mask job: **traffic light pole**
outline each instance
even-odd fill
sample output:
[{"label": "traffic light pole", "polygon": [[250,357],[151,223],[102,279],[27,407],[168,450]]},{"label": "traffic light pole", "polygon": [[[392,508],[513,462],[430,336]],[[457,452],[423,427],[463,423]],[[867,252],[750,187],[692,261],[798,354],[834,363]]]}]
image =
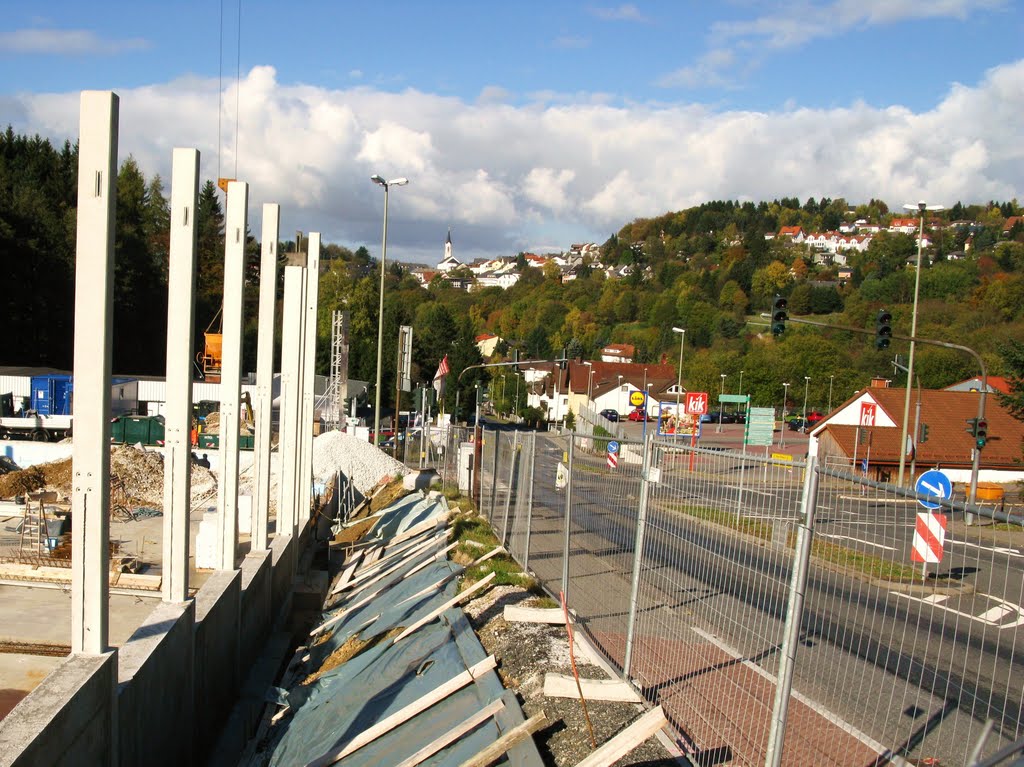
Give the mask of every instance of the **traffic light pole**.
[{"label": "traffic light pole", "polygon": [[[892,339],[902,340],[966,352],[972,356],[978,364],[981,370],[981,384],[976,423],[986,423],[985,414],[985,407],[987,391],[987,366],[979,354],[971,348],[962,345],[931,339],[893,334]],[[980,464],[980,456],[983,446],[975,433],[976,440],[972,452],[972,466],[967,503],[972,506],[975,502]],[[841,325],[836,325],[809,320],[789,317],[788,322],[869,335],[876,335],[872,330]],[[905,445],[901,445],[900,449],[905,451]]]}]

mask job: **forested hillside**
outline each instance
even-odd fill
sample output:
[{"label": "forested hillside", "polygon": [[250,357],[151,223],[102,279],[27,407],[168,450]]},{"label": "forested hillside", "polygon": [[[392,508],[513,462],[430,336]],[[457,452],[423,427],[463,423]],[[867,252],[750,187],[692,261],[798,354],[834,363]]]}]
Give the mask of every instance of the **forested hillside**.
[{"label": "forested hillside", "polygon": [[[627,223],[566,283],[558,269],[522,267],[522,278],[511,289],[489,288],[467,292],[438,279],[425,288],[400,264],[388,264],[384,324],[385,391],[394,391],[394,362],[399,324],[414,326],[414,377],[428,383],[445,353],[455,374],[479,359],[473,338],[484,331],[498,335],[524,358],[551,358],[566,349],[571,357],[594,358],[608,342],[634,344],[637,362],[678,361],[680,337],[671,327],[685,327],[684,378],[689,388],[717,391],[724,372],[726,391],[750,391],[755,404],[777,402],[784,380],[800,388],[805,376],[811,377],[809,406],[823,407],[830,382],[837,403],[875,376],[893,377],[892,354],[907,351],[898,341],[888,352],[876,352],[870,337],[791,324],[781,338],[773,338],[761,317],[777,292],[788,297],[791,316],[808,315],[825,322],[872,329],[878,308],[892,310],[896,333],[909,333],[914,284],[915,234],[875,233],[865,252],[849,252],[848,272],[784,237],[766,238],[784,227],[802,227],[805,232],[830,231],[858,219],[882,227],[902,213],[875,199],[860,205],[842,200],[784,199],[761,203],[720,201]],[[0,295],[6,325],[0,337],[0,364],[71,367],[77,151],[69,143],[57,150],[45,140],[16,135],[9,129],[0,136],[0,242],[5,288]],[[983,354],[993,375],[1007,371],[1001,349],[1024,338],[1024,233],[1020,224],[1007,228],[1007,220],[1023,212],[1016,200],[1002,203],[961,204],[927,217],[928,238],[920,284],[919,335],[968,345]],[[166,313],[167,194],[159,175],[148,179],[130,156],[122,163],[118,179],[114,370],[124,374],[163,373]],[[343,307],[351,313],[351,377],[374,380],[379,274],[369,252],[327,244],[322,255],[319,369],[326,373],[331,311]],[[223,214],[219,191],[207,181],[200,198],[197,344],[204,329],[217,325],[221,297]],[[924,387],[943,386],[978,373],[970,357],[951,350],[920,347],[916,369]],[[255,310],[259,244],[250,240],[245,367],[254,366]],[[611,267],[632,266],[627,277],[608,277]],[[463,380],[465,399],[478,378],[468,374]],[[293,249],[293,243],[281,243],[279,253]]]}]

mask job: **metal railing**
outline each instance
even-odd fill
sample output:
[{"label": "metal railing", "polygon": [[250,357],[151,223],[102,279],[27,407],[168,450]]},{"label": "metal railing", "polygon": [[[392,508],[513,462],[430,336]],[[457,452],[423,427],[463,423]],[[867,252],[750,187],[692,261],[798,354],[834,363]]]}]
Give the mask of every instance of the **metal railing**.
[{"label": "metal railing", "polygon": [[[935,512],[926,511],[913,491],[868,480],[846,469],[743,452],[694,448],[670,440],[620,441],[611,461],[606,437],[486,431],[481,448],[480,509],[515,558],[553,594],[563,590],[582,630],[631,684],[664,709],[683,744],[697,762],[754,765],[904,765],[931,758],[944,765],[989,761],[1024,736],[1021,702],[1024,688],[1024,532],[1009,525],[966,526],[964,502],[943,501]],[[920,524],[946,527],[942,561],[925,565],[910,559]]]}]

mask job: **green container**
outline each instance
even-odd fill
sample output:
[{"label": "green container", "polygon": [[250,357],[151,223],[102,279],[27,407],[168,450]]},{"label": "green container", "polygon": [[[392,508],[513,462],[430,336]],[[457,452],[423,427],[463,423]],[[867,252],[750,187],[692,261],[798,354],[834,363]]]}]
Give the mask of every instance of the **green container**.
[{"label": "green container", "polygon": [[[206,449],[219,449],[219,434],[200,433],[199,436],[199,448]],[[241,435],[239,438],[239,448],[252,450],[254,447],[254,435]]]},{"label": "green container", "polygon": [[149,416],[127,415],[113,419],[111,426],[111,442],[132,444],[141,443],[145,445],[163,445],[165,435],[164,420],[162,416]]}]

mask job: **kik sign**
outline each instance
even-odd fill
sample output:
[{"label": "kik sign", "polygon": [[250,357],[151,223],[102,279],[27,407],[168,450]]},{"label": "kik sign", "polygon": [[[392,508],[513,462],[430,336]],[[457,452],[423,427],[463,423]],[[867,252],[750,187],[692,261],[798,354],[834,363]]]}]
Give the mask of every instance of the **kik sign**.
[{"label": "kik sign", "polygon": [[686,414],[702,415],[708,413],[708,394],[705,392],[688,392],[686,396],[685,404]]},{"label": "kik sign", "polygon": [[860,408],[860,416],[859,425],[863,427],[873,427],[875,424],[877,410],[877,406],[875,403],[867,402],[862,402]]}]

